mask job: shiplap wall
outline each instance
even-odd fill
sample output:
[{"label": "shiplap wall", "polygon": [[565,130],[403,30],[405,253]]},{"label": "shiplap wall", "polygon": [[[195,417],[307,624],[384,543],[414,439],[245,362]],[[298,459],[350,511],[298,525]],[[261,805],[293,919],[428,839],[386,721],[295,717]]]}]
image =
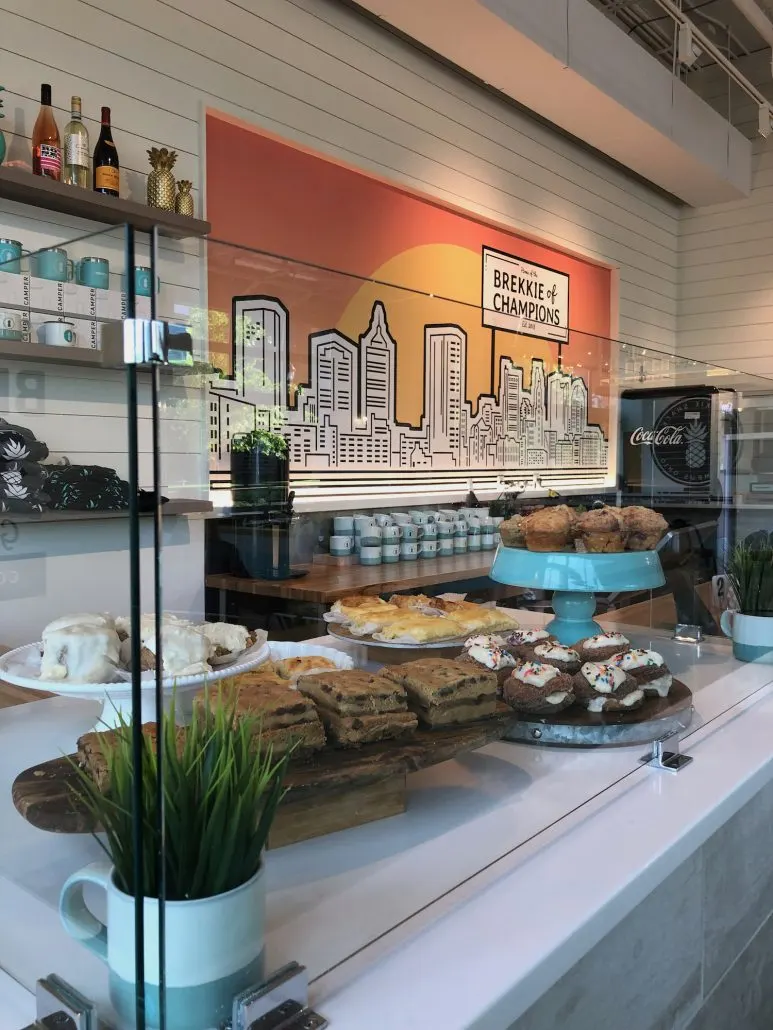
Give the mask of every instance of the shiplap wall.
[{"label": "shiplap wall", "polygon": [[[70,94],[80,94],[93,144],[100,105],[111,106],[114,136],[121,156],[123,193],[142,199],[148,146],[165,144],[179,151],[177,175],[193,179],[199,206],[203,173],[201,121],[204,106],[222,109],[265,128],[479,214],[619,268],[619,333],[622,338],[672,351],[675,345],[678,207],[470,83],[334,0],[135,0],[129,5],[120,0],[0,0],[0,77],[5,87],[9,161],[27,161],[41,81],[51,82],[60,127],[67,121]],[[73,394],[71,377],[47,374],[52,387],[46,412],[32,422],[56,453],[66,450],[76,460],[100,460],[124,470],[126,453],[119,428],[120,396],[82,375]],[[165,484],[179,496],[205,451],[198,396],[177,396],[166,424]],[[166,243],[162,251],[162,315],[201,303],[201,263],[196,243]],[[80,222],[0,203],[0,235],[21,239],[30,247],[63,241],[94,228]],[[198,554],[188,574],[192,594],[201,582],[201,562]],[[0,413],[23,416],[0,398]],[[72,248],[74,257],[93,252],[82,245]],[[95,424],[88,414],[108,416]]]},{"label": "shiplap wall", "polygon": [[[752,193],[748,199],[697,209],[684,209],[680,220],[679,241],[679,289],[677,347],[679,354],[733,367],[747,373],[773,377],[773,136],[766,140],[757,137],[757,106],[728,83],[725,75],[713,70],[702,73],[696,84],[700,93],[726,114],[729,110],[736,125],[754,141]],[[770,53],[766,51],[739,61],[740,70],[770,96]]]}]

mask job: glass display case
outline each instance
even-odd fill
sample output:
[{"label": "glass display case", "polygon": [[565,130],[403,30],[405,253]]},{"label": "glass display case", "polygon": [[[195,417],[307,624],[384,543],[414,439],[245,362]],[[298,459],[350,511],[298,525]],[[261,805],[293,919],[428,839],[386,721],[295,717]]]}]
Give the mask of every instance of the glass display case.
[{"label": "glass display case", "polygon": [[[440,901],[475,890],[476,878],[634,775],[650,743],[675,733],[688,753],[692,736],[773,683],[773,639],[751,638],[743,619],[722,614],[736,605],[727,570],[739,544],[755,555],[769,546],[767,446],[772,385],[765,379],[571,329],[566,343],[483,328],[476,304],[209,240],[192,274],[190,254],[157,256],[157,242],[124,227],[28,253],[0,241],[0,340],[8,426],[0,424],[1,599],[7,656],[0,658],[0,907],[9,930],[0,939],[0,968],[28,989],[52,970],[94,1005],[109,1026],[219,1027],[233,1018],[232,1000],[292,961],[304,965],[324,1011],[324,985],[351,962],[378,961],[376,944],[419,927]],[[535,661],[544,628],[563,603],[567,620],[596,620],[602,643],[580,647],[582,663],[633,652],[646,658],[615,664],[642,706],[569,705],[551,715],[498,701],[484,660],[484,719],[465,711],[449,725],[415,724],[402,701],[372,701],[384,740],[362,741],[356,705],[348,713],[295,688],[298,673],[331,673],[461,657],[468,636],[529,630],[512,659]],[[418,596],[416,612],[436,623],[475,600],[489,616],[473,630],[423,644],[358,636],[322,616],[347,596],[389,599],[393,593]],[[569,527],[603,506],[659,513],[646,547],[624,549],[636,532],[616,520],[578,551],[573,527],[553,550],[532,551],[503,536],[523,515],[561,509]],[[559,656],[560,693],[571,694],[581,661]],[[216,704],[235,705],[244,732],[218,721]],[[250,718],[271,713],[257,753]],[[105,871],[105,845],[120,873]]]}]

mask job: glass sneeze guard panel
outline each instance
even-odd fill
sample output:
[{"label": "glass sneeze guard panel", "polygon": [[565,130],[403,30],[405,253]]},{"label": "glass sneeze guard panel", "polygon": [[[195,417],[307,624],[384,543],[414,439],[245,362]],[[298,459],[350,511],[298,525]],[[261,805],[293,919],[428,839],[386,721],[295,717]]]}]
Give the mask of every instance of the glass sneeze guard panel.
[{"label": "glass sneeze guard panel", "polygon": [[[727,594],[726,561],[734,546],[766,526],[766,456],[771,381],[573,330],[566,345],[480,330],[480,310],[473,305],[211,241],[206,245],[207,304],[179,279],[165,310],[167,278],[161,261],[160,314],[187,322],[198,364],[171,380],[140,377],[139,483],[171,499],[195,498],[214,507],[204,518],[162,519],[161,610],[197,625],[222,621],[267,633],[272,660],[323,653],[372,671],[397,657],[332,637],[323,618],[329,590],[383,572],[386,591],[369,579],[368,592],[389,597],[402,578],[429,596],[448,591],[498,603],[527,628],[542,628],[551,616],[550,590],[490,580],[492,549],[458,552],[458,580],[439,573],[447,556],[403,553],[372,570],[332,552],[354,512],[381,516],[380,529],[407,513],[479,507],[498,519],[541,504],[641,506],[660,512],[669,527],[658,550],[664,585],[598,590],[596,617],[602,628],[626,638],[620,646],[654,650],[693,697],[688,736],[773,680],[766,664],[737,662],[719,624]],[[266,894],[265,953],[243,963],[252,978],[297,959],[318,979],[608,788],[635,775],[643,744],[589,750],[498,741],[421,770],[385,788],[390,816],[327,833],[297,825],[314,816],[314,762],[355,764],[363,752],[331,747],[305,765],[291,765],[287,806],[297,803],[295,842],[285,844],[280,807],[261,882]],[[21,819],[9,790],[23,769],[73,751],[79,735],[94,725],[96,703],[62,698],[11,708],[0,713],[6,791],[3,812],[11,828],[0,848],[0,890],[33,941],[44,927],[57,942],[49,966],[111,1012],[106,970],[97,958],[57,928],[56,901],[65,878],[101,853],[89,835],[48,833]],[[77,610],[127,612],[126,556],[105,558],[114,542],[104,521],[84,540],[56,538],[70,563],[90,563],[89,587],[62,602],[75,571],[64,577],[47,566],[46,597],[56,594],[58,615]],[[151,611],[157,597],[150,518],[139,525],[141,610]],[[39,606],[19,611],[13,646],[49,621]],[[23,963],[8,949],[0,964],[28,986],[43,971],[39,961]],[[676,625],[699,628],[701,645],[673,637]],[[189,722],[193,688],[178,692],[180,720]],[[235,986],[249,974],[229,968],[221,976]],[[149,992],[150,1019],[156,1019],[158,994]],[[170,966],[167,989],[179,989]],[[149,262],[137,241],[138,264]],[[57,384],[46,399],[67,393]]]}]

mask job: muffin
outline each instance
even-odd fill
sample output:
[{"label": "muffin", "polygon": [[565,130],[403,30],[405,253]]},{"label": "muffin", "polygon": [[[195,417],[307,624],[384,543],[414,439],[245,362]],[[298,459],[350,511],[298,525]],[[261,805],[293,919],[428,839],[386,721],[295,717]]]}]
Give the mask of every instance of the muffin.
[{"label": "muffin", "polygon": [[668,524],[665,518],[659,513],[643,506],[629,506],[620,510],[627,536],[626,546],[629,551],[641,551],[654,550],[668,529]]},{"label": "muffin", "polygon": [[627,531],[620,509],[606,506],[588,511],[578,517],[576,532],[578,550],[582,550],[589,553],[616,553],[624,551],[627,535]]},{"label": "muffin", "polygon": [[583,662],[605,662],[610,660],[613,656],[629,649],[630,641],[623,634],[610,632],[597,635],[581,640],[574,645],[574,649],[578,651]]},{"label": "muffin", "polygon": [[501,689],[504,682],[508,677],[517,663],[517,659],[499,643],[495,643],[493,637],[472,637],[465,643],[465,647],[456,660],[460,662],[471,664],[479,669],[485,669],[496,674],[498,687],[497,694],[501,697]]},{"label": "muffin", "polygon": [[560,644],[551,641],[544,643],[539,643],[533,649],[533,660],[543,664],[552,665],[560,671],[572,675],[578,672],[582,664],[579,653],[573,649],[565,647]]},{"label": "muffin", "polygon": [[563,551],[570,547],[573,541],[574,528],[577,520],[575,513],[565,505],[559,505],[542,509],[523,519],[521,526],[527,547],[530,551],[545,552]]},{"label": "muffin", "polygon": [[639,649],[632,649],[613,656],[609,662],[621,669],[640,687],[648,694],[663,697],[667,696],[673,683],[673,677],[661,655],[651,650]]},{"label": "muffin", "polygon": [[522,515],[517,514],[500,523],[499,530],[501,539],[504,546],[518,548],[525,548],[526,542],[523,533],[522,524],[524,520]]},{"label": "muffin", "polygon": [[572,677],[559,671],[555,666],[530,661],[519,663],[503,684],[503,700],[517,711],[538,715],[552,715],[569,707],[574,703],[575,697],[572,687]]},{"label": "muffin", "polygon": [[520,660],[528,661],[533,659],[534,648],[539,644],[558,643],[545,629],[519,629],[505,637],[504,643],[508,650]]},{"label": "muffin", "polygon": [[641,706],[644,700],[644,690],[618,666],[607,663],[585,662],[578,673],[571,678],[573,692],[578,701],[586,707],[589,712],[623,712],[633,710]]}]

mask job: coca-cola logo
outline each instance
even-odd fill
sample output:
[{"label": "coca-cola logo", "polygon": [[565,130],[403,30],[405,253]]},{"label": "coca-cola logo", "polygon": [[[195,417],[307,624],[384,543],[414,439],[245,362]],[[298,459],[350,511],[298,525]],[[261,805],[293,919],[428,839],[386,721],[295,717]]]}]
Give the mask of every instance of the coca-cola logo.
[{"label": "coca-cola logo", "polygon": [[647,429],[641,426],[636,428],[630,435],[630,443],[635,446],[676,446],[685,443],[684,427],[679,425],[665,425],[656,429]]}]

